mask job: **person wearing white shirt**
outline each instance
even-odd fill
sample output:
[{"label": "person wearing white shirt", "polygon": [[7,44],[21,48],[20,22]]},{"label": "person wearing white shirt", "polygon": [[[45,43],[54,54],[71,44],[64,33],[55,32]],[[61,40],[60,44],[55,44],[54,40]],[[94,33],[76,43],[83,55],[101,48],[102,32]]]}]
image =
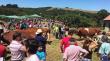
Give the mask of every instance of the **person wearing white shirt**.
[{"label": "person wearing white shirt", "polygon": [[24,47],[21,43],[21,33],[17,32],[15,32],[13,36],[13,39],[9,46],[8,46],[11,53],[11,61],[22,61],[23,60],[25,55],[24,54],[26,51],[25,45]]}]

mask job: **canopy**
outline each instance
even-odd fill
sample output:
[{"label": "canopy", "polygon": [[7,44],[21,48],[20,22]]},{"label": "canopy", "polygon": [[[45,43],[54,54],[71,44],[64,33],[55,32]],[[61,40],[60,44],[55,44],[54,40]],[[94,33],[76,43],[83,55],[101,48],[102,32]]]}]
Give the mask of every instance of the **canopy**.
[{"label": "canopy", "polygon": [[30,17],[42,17],[36,14],[32,14],[34,15],[30,15]]},{"label": "canopy", "polygon": [[6,17],[11,19],[12,18],[19,19],[21,17],[14,15],[10,16],[6,16]]},{"label": "canopy", "polygon": [[6,18],[6,16],[4,15],[0,15],[0,18]]},{"label": "canopy", "polygon": [[29,17],[26,15],[22,16],[19,16],[19,19],[25,19]]},{"label": "canopy", "polygon": [[31,18],[40,17],[42,17],[36,14],[32,14],[34,15],[26,15],[20,16],[12,15],[10,16],[0,15],[0,18],[4,18],[15,19],[22,19]]}]

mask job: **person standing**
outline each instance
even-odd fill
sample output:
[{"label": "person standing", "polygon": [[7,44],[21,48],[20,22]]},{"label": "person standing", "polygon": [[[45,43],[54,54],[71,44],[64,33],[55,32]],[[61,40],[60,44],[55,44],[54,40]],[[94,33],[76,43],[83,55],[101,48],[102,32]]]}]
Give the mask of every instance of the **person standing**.
[{"label": "person standing", "polygon": [[28,27],[28,25],[24,22],[22,23],[20,28],[23,29],[27,29]]},{"label": "person standing", "polygon": [[[42,46],[42,50],[40,50],[40,52],[44,52],[42,53],[46,54],[46,40],[47,40],[44,36],[43,38],[43,34],[42,29],[38,29],[36,33],[36,35],[35,39],[38,43],[41,48]],[[46,55],[45,56],[46,58]],[[38,51],[38,52],[39,52],[39,51]]]},{"label": "person standing", "polygon": [[59,37],[58,33],[59,31],[58,25],[55,25],[53,31],[54,29],[54,34],[57,40]]},{"label": "person standing", "polygon": [[101,43],[104,43],[102,42],[106,41],[108,42],[108,38],[106,32],[103,32],[102,35],[101,39]]},{"label": "person standing", "polygon": [[37,51],[36,54],[38,57],[40,61],[46,61],[46,56],[45,52],[42,51],[42,46],[39,46]]},{"label": "person standing", "polygon": [[108,47],[110,47],[110,43],[108,43],[108,39],[104,38],[103,41],[104,39],[103,44],[102,42],[100,49],[99,47],[99,52],[101,61],[110,61],[109,56],[110,52],[110,48]]},{"label": "person standing", "polygon": [[88,53],[89,52],[84,49],[78,46],[76,46],[74,45],[75,41],[75,39],[74,38],[70,38],[69,43],[70,41],[70,44],[65,50],[63,57],[63,61],[80,61],[80,53],[83,53],[83,56],[87,55]]},{"label": "person standing", "polygon": [[0,42],[1,42],[4,31],[4,27],[2,22],[0,22]]},{"label": "person standing", "polygon": [[69,35],[68,34],[69,28],[68,26],[64,26],[65,28],[65,36]]},{"label": "person standing", "polygon": [[8,46],[11,53],[11,61],[22,61],[24,58],[24,53],[26,50],[25,46],[21,44],[21,39],[22,41],[21,34],[22,33],[16,32],[13,34],[13,39],[9,46]]},{"label": "person standing", "polygon": [[[68,35],[61,40],[60,45],[61,52],[63,53],[68,46],[70,45],[69,41],[70,37],[71,39],[73,35],[73,30],[69,30]],[[74,44],[77,45],[77,44],[78,43]]]}]

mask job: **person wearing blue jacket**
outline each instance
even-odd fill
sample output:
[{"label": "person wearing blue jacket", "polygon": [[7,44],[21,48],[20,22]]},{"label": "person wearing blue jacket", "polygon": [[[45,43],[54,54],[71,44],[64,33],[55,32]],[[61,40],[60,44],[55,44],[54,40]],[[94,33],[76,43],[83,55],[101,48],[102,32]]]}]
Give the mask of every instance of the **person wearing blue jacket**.
[{"label": "person wearing blue jacket", "polygon": [[41,61],[46,61],[46,38],[42,36],[42,29],[38,29],[36,33],[36,35],[35,39],[38,43],[40,47],[39,47],[37,52],[36,53]]}]

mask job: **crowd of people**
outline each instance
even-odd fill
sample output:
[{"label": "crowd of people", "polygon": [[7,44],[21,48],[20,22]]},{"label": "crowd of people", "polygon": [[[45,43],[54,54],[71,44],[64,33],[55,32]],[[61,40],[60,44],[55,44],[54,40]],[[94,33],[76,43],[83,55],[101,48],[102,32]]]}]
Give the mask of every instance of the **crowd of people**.
[{"label": "crowd of people", "polygon": [[[27,28],[48,28],[48,29],[51,29],[51,33],[53,33],[54,36],[58,39],[61,39],[63,37],[67,35],[69,29],[69,27],[65,25],[65,23],[61,21],[58,20],[47,19],[47,18],[26,18],[26,19],[21,19],[21,20],[18,20],[18,19],[10,19],[8,22],[4,24],[4,26],[2,26],[3,28],[5,28],[5,30],[7,32],[11,30],[16,30],[16,29],[27,29]],[[0,27],[1,27],[1,26]]]},{"label": "crowd of people", "polygon": [[63,22],[56,20],[49,19],[45,18],[28,18],[19,20],[15,19],[10,19],[9,23],[8,21],[8,27],[7,25],[8,28],[13,30],[14,29],[25,29],[29,27],[35,27],[40,28],[44,27],[42,28],[46,27],[51,28],[55,23],[59,24],[63,24]]},{"label": "crowd of people", "polygon": [[[73,36],[74,32],[74,31],[69,29],[69,28],[64,25],[59,25],[53,24],[54,22],[60,24],[58,23],[60,22],[56,22],[50,19],[51,20],[47,21],[49,19],[39,18],[35,18],[33,19],[25,19],[19,22],[15,22],[15,24],[13,20],[8,26],[10,27],[7,29],[12,30],[9,28],[13,28],[9,26],[13,26],[15,30],[16,29],[26,29],[30,27],[36,27],[40,28],[45,27],[51,28],[52,30],[53,35],[57,38],[55,39],[60,39],[60,49],[63,54],[63,61],[92,61],[92,55],[94,51],[93,52],[94,47],[98,53],[99,57],[100,57],[100,61],[110,61],[110,56],[109,58],[110,52],[110,45],[107,34],[105,33],[107,32],[103,32],[101,37],[99,39],[97,34],[96,36],[95,34],[96,38],[95,39],[87,38],[82,39],[85,41],[82,44],[82,46],[79,45],[77,41],[79,40],[77,39]],[[10,52],[11,57],[10,61],[46,61],[46,54],[47,56],[46,49],[47,37],[43,36],[43,31],[42,29],[38,29],[35,34],[35,38],[31,39],[29,39],[23,40],[23,39],[20,32],[15,32],[13,35],[13,39],[9,45],[8,44],[7,48],[0,42],[0,61],[7,61],[4,58],[6,51],[8,47]],[[4,26],[1,22],[0,27],[0,39],[3,40],[1,39],[4,31],[3,28]],[[63,23],[59,23],[61,24],[63,24]],[[37,20],[42,20],[40,21]],[[44,22],[45,21],[47,22]]]},{"label": "crowd of people", "polygon": [[[81,44],[83,44],[82,47],[79,45],[78,46],[77,39],[75,39],[73,35],[73,31],[70,30],[68,33],[68,36],[65,37],[61,40],[60,45],[61,51],[63,54],[63,61],[92,61],[92,55],[95,50],[97,52],[99,57],[100,57],[100,61],[110,61],[110,55],[109,57],[110,53],[110,47],[109,49],[110,45],[109,40],[107,35],[106,32],[103,32],[101,35],[101,39],[100,37],[99,39],[97,34],[97,38],[94,39],[94,40],[90,38],[88,38],[82,39],[85,41]],[[94,51],[92,50],[95,49]],[[96,39],[98,40],[95,40]]]},{"label": "crowd of people", "polygon": [[[36,33],[36,37],[33,39],[27,39],[23,41],[22,40],[21,33],[20,32],[16,32],[13,34],[13,38],[12,42],[8,45],[8,47],[11,53],[11,61],[46,61],[46,38],[42,36],[42,30],[40,29],[38,29]],[[4,61],[3,60],[5,61],[5,59],[3,58],[6,52],[6,47],[2,45],[4,44],[0,44],[0,61]]]},{"label": "crowd of people", "polygon": [[[59,23],[58,21],[55,22],[52,20],[50,19],[48,22],[47,19],[43,18],[34,18],[32,19],[26,19],[22,20],[19,22],[14,22],[17,20],[13,19],[10,23],[6,24],[3,24],[1,21],[0,26],[0,38],[2,41],[1,37],[2,39],[4,32],[4,30],[8,29],[8,31],[19,29],[24,30],[22,29],[32,28],[30,27],[35,28],[39,28],[36,32],[35,34],[36,34],[34,39],[30,39],[22,40],[23,38],[22,39],[21,34],[20,32],[16,32],[14,33],[12,39],[13,37],[13,39],[9,45],[8,46],[10,52],[11,52],[10,56],[11,54],[11,61],[46,61],[46,46],[47,36],[44,36],[43,34],[43,30],[41,29],[40,28],[45,28],[43,27],[51,28],[52,26],[53,25],[53,28],[55,28],[60,26],[56,25],[58,24],[53,24],[54,23],[52,22],[60,24]],[[5,61],[4,57],[7,49],[7,47],[5,47],[1,42],[0,44],[0,61],[4,61],[3,60]],[[58,29],[58,31],[55,33],[59,32],[59,29],[59,28]],[[41,21],[38,21],[39,20]]]}]

